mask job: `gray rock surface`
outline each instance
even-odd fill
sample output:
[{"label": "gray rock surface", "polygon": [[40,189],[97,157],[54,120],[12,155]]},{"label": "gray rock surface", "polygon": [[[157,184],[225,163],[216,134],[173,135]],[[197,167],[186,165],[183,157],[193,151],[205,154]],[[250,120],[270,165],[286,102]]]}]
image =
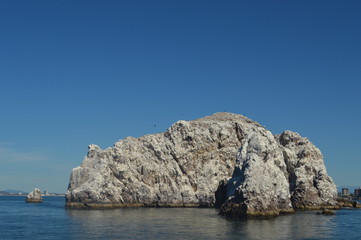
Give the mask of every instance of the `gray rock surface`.
[{"label": "gray rock surface", "polygon": [[36,188],[33,191],[28,194],[26,198],[26,202],[30,202],[37,203],[42,202],[42,197],[40,189]]},{"label": "gray rock surface", "polygon": [[221,208],[221,212],[228,216],[241,217],[246,215],[251,216],[265,215],[269,216],[278,215],[283,212],[293,212],[288,179],[287,166],[283,158],[282,150],[276,138],[266,129],[260,127],[246,133],[242,141],[232,178],[228,181],[227,188],[227,204]]},{"label": "gray rock surface", "polygon": [[337,203],[337,191],[336,186],[331,178],[327,174],[326,168],[324,164],[323,157],[321,151],[310,142],[307,138],[303,138],[297,133],[289,131],[284,131],[280,136],[276,136],[282,147],[283,154],[287,169],[290,187],[291,197],[293,206],[298,209],[303,208],[309,209],[322,207],[335,206]]},{"label": "gray rock surface", "polygon": [[306,209],[337,208],[337,190],[333,181],[327,174],[322,155],[319,149],[314,146],[307,138],[303,138],[297,133],[286,131],[280,135],[272,136],[270,132],[264,129],[259,129],[259,133],[251,132],[243,139],[234,172],[232,177],[227,184],[227,195],[226,200],[221,209],[221,214],[234,217],[243,217],[276,216],[282,213],[291,213],[295,209]]},{"label": "gray rock surface", "polygon": [[175,123],[164,133],[148,135],[138,138],[128,137],[115,143],[113,147],[103,150],[95,145],[90,145],[88,153],[81,165],[72,171],[69,187],[66,197],[68,207],[90,207],[94,208],[128,206],[213,206],[215,202],[215,192],[220,181],[228,178],[232,174],[235,162],[234,160],[238,152],[243,132],[260,126],[256,123],[243,116],[229,113],[220,113],[193,121],[179,121]]},{"label": "gray rock surface", "polygon": [[128,137],[115,143],[113,147],[103,150],[93,144],[89,146],[88,153],[79,167],[73,169],[66,197],[68,208],[101,208],[131,206],[175,206],[203,207],[221,206],[221,213],[228,216],[272,216],[287,212],[293,212],[294,208],[315,208],[323,206],[335,206],[337,192],[332,180],[327,174],[320,151],[306,139],[293,132],[286,131],[280,135],[274,135],[259,124],[241,115],[229,113],[217,113],[213,115],[192,121],[178,121],[163,133],[148,135],[138,138]]}]

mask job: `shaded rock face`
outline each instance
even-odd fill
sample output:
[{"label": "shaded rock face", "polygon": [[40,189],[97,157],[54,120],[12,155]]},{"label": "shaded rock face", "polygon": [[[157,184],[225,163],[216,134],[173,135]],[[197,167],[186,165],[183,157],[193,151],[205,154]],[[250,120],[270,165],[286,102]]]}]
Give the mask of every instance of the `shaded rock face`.
[{"label": "shaded rock face", "polygon": [[214,206],[215,200],[215,193],[220,181],[229,178],[233,171],[236,157],[244,132],[261,126],[247,118],[240,115],[225,113],[221,113],[192,121],[179,121],[174,124],[164,133],[149,135],[138,138],[128,137],[115,143],[113,147],[103,150],[95,145],[90,145],[88,153],[81,165],[72,171],[70,182],[66,197],[68,207],[88,207],[92,208],[134,206],[202,206],[207,207]]},{"label": "shaded rock face", "polygon": [[276,136],[257,123],[243,116],[229,113],[218,113],[193,121],[179,121],[172,125],[166,132],[137,138],[129,137],[115,143],[113,147],[103,150],[95,145],[90,145],[88,153],[80,166],[73,169],[66,197],[67,206],[71,208],[100,208],[129,206],[220,207],[221,214],[237,217],[254,216],[275,216],[281,213],[293,212],[295,208],[306,208],[326,206],[335,206],[337,194],[336,187],[327,175],[320,151],[306,139],[293,132],[288,131]]},{"label": "shaded rock face", "polygon": [[26,198],[26,202],[37,203],[38,203],[42,202],[42,198],[40,189],[36,188],[33,191],[28,194]]}]

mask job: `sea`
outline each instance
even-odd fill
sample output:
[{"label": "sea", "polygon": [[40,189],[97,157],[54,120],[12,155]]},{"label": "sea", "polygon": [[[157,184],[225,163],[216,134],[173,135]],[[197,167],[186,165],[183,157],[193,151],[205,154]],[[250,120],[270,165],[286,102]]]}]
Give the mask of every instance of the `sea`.
[{"label": "sea", "polygon": [[320,239],[361,239],[361,209],[346,209],[338,210],[334,216],[317,215],[315,211],[302,211],[295,214],[280,216],[276,218],[264,220],[249,220],[245,221],[226,218],[218,215],[217,209],[197,208],[129,208],[102,210],[74,210],[64,209],[65,201],[64,197],[53,196],[44,198],[42,203],[25,203],[25,196],[0,196],[0,240],[15,239],[57,240],[62,239],[100,239],[104,240],[111,239],[164,239],[168,240],[183,239],[203,239],[207,240],[218,239]]}]

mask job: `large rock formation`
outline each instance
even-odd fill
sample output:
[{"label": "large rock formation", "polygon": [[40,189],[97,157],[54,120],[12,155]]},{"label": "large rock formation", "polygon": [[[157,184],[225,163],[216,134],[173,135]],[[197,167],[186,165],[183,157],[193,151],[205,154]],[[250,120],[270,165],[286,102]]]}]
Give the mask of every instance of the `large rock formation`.
[{"label": "large rock formation", "polygon": [[38,203],[42,202],[42,197],[40,189],[36,188],[33,191],[28,194],[26,198],[26,202],[31,203]]},{"label": "large rock formation", "polygon": [[221,213],[230,216],[244,216],[275,215],[285,212],[293,212],[293,208],[313,208],[336,205],[337,190],[331,178],[327,176],[320,151],[306,139],[295,133],[287,131],[276,136],[257,123],[243,116],[229,113],[218,113],[193,121],[179,121],[172,125],[166,132],[137,138],[129,137],[115,143],[113,147],[103,150],[95,145],[90,145],[88,153],[80,166],[73,169],[66,197],[68,207],[81,208],[98,208],[132,206],[222,206]]},{"label": "large rock formation", "polygon": [[235,163],[234,159],[239,149],[244,132],[262,126],[240,115],[222,113],[192,121],[179,121],[172,125],[166,132],[152,135],[148,135],[138,138],[128,137],[115,143],[113,147],[103,150],[95,145],[90,145],[88,153],[80,167],[73,169],[66,198],[68,207],[91,207],[95,208],[127,206],[213,206],[215,202],[215,192],[220,181],[231,176]]}]

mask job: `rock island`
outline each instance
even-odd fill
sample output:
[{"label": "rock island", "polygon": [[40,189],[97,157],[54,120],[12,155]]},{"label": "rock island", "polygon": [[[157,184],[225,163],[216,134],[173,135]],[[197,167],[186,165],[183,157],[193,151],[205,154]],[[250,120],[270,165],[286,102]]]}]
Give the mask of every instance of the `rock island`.
[{"label": "rock island", "polygon": [[41,192],[39,188],[36,188],[26,196],[26,202],[29,203],[41,203],[42,201],[42,197]]},{"label": "rock island", "polygon": [[218,113],[192,121],[178,121],[163,133],[148,135],[138,138],[128,137],[115,143],[113,147],[103,150],[94,144],[88,146],[88,152],[81,165],[72,170],[69,186],[66,195],[66,207],[71,208],[99,209],[135,206],[152,207],[219,207],[222,215],[233,217],[251,217],[276,216],[283,213],[292,213],[296,209],[308,209],[337,208],[337,191],[332,179],[328,176],[320,150],[307,139],[294,132],[286,131],[279,135],[274,135],[258,123],[238,114],[226,113]]}]

